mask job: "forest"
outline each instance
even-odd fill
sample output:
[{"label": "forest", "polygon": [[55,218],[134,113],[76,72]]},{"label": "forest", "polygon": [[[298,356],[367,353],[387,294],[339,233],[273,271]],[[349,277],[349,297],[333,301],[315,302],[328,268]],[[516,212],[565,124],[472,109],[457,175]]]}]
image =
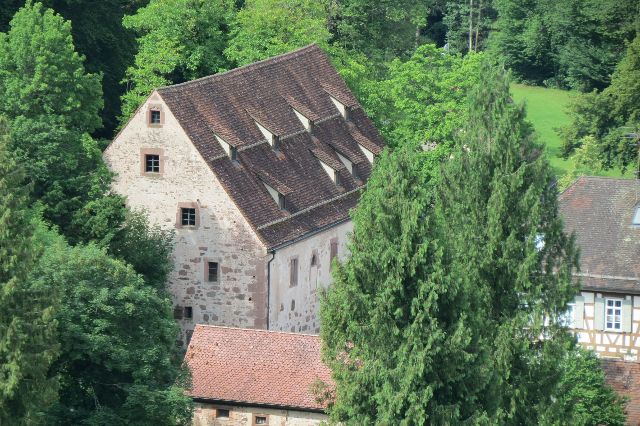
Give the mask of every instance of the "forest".
[{"label": "forest", "polygon": [[[555,197],[577,177],[614,169],[632,173],[640,169],[640,2],[633,0],[107,0],[3,0],[0,9],[0,424],[165,425],[190,424],[194,404],[184,391],[190,386],[166,285],[172,266],[173,233],[150,223],[144,211],[127,208],[122,197],[110,191],[112,175],[102,160],[102,152],[154,88],[180,83],[242,66],[316,42],[327,54],[387,143],[356,210],[349,260],[334,266],[334,284],[323,298],[321,339],[337,385],[329,417],[340,424],[625,424],[622,399],[606,386],[596,358],[576,345],[562,321],[565,305],[578,291],[571,278],[579,254],[571,237],[564,235]],[[560,176],[551,167],[543,145],[526,116],[526,106],[511,99],[512,83],[571,91],[567,125],[554,130],[562,141],[561,157],[572,159],[575,168]]]}]

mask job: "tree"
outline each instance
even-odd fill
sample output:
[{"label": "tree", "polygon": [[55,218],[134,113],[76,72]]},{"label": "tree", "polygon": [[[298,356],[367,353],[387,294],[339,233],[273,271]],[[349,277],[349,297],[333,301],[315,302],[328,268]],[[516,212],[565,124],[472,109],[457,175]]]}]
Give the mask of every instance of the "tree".
[{"label": "tree", "polygon": [[570,106],[571,124],[562,130],[565,156],[581,145],[581,141],[586,137],[591,136],[597,141],[603,168],[619,167],[624,170],[629,166],[638,162],[638,144],[640,129],[640,35],[629,44],[626,54],[617,66],[611,79],[611,85],[601,92],[596,91],[578,96]]},{"label": "tree", "polygon": [[477,52],[485,47],[491,25],[495,19],[495,11],[492,6],[492,0],[450,0],[445,3],[445,14],[443,20],[447,28],[447,35],[446,37],[449,49],[455,52]]},{"label": "tree", "polygon": [[[103,183],[94,179],[95,173],[101,163],[101,151],[88,134],[102,125],[98,113],[102,105],[99,76],[86,73],[83,66],[83,58],[75,52],[69,23],[39,3],[28,3],[16,13],[10,24],[11,28],[7,34],[0,34],[0,114],[5,114],[9,120],[11,135],[11,149],[15,150],[18,160],[24,165],[28,177],[33,183],[32,201],[42,201],[45,207],[44,214],[45,218],[61,227],[64,232],[68,231],[75,212],[87,202],[91,187]],[[107,182],[102,185],[102,193],[109,186]]]},{"label": "tree", "polygon": [[152,0],[149,5],[138,10],[135,15],[125,17],[123,22],[125,28],[132,30],[137,34],[138,52],[135,57],[135,64],[127,69],[124,82],[127,86],[127,91],[122,98],[122,124],[130,117],[144,99],[155,88],[186,81],[209,75],[228,68],[232,65],[223,54],[223,50],[227,47],[228,27],[235,13],[234,2],[230,0],[217,1],[195,0]]},{"label": "tree", "polygon": [[60,400],[46,413],[50,424],[121,424],[162,425],[188,424],[191,420],[191,399],[183,393],[186,385],[178,347],[176,346],[177,326],[172,316],[171,302],[165,295],[149,284],[128,265],[107,255],[106,251],[93,245],[69,247],[63,239],[52,231],[42,237],[46,244],[46,250],[31,278],[34,283],[54,289],[60,293],[61,305],[56,314],[59,330],[61,353],[50,374],[60,376]]},{"label": "tree", "polygon": [[330,36],[327,26],[328,15],[324,1],[302,0],[289,1],[277,0],[247,0],[244,6],[238,13],[233,23],[229,45],[225,51],[225,55],[232,61],[239,65],[243,65],[291,51],[312,43],[318,43],[323,49],[327,47]]},{"label": "tree", "polygon": [[563,424],[569,424],[591,426],[603,425],[614,426],[621,426],[627,423],[625,414],[623,409],[624,399],[619,396],[606,384],[600,361],[593,352],[578,347],[573,351],[569,352],[561,364],[562,378],[558,385],[557,395],[558,399],[548,413],[549,417],[544,420],[548,424]]},{"label": "tree", "polygon": [[509,82],[503,72],[484,66],[480,84],[469,98],[468,123],[459,135],[452,158],[446,162],[441,173],[426,174],[421,163],[426,153],[405,147],[381,158],[354,214],[354,232],[350,245],[351,255],[334,269],[334,283],[322,302],[324,360],[332,368],[337,387],[336,400],[330,411],[333,419],[350,424],[432,424],[481,423],[535,424],[545,419],[559,397],[559,386],[564,374],[560,364],[576,344],[560,319],[577,288],[570,277],[578,262],[572,239],[565,235],[558,212],[552,172],[525,119],[524,107],[513,104],[509,96]]},{"label": "tree", "polygon": [[6,122],[0,116],[0,424],[39,424],[45,422],[44,412],[57,398],[57,380],[48,376],[48,369],[58,353],[53,312],[57,297],[53,289],[30,284],[28,280],[29,271],[34,267],[40,252],[32,237],[35,231],[25,207],[28,199],[28,188],[25,183],[24,171],[17,165],[8,148]]},{"label": "tree", "polygon": [[454,134],[465,125],[467,112],[466,105],[468,93],[478,80],[478,76],[482,55],[468,55],[464,57],[447,53],[433,45],[421,45],[407,61],[396,59],[389,65],[388,74],[384,80],[376,83],[377,91],[363,100],[363,104],[391,146],[406,144],[419,145],[423,144],[438,145],[443,154],[448,155],[453,143]]}]

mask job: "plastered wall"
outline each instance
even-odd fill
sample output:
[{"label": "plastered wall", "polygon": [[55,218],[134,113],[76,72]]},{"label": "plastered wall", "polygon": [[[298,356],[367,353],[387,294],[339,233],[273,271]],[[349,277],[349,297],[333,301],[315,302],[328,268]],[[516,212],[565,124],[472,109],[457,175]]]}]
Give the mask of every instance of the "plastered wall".
[{"label": "plastered wall", "polygon": [[[231,406],[196,403],[194,411],[193,426],[254,426],[255,415],[267,416],[267,426],[315,426],[327,420],[327,415],[320,413],[287,410],[269,409],[241,406]],[[216,413],[216,408],[224,408],[229,410],[229,418],[217,418]]]},{"label": "plastered wall", "polygon": [[[301,241],[276,251],[275,256],[270,266],[271,274],[271,281],[269,322],[270,329],[283,331],[313,333],[318,333],[320,328],[319,309],[319,296],[321,288],[327,288],[331,282],[330,259],[331,241],[337,241],[337,255],[339,259],[343,259],[347,251],[348,235],[352,232],[353,224],[350,220]],[[291,261],[294,257],[298,259],[298,276],[297,285],[291,285]],[[316,255],[316,264],[312,266],[312,257]]]},{"label": "plastered wall", "polygon": [[[196,322],[231,326],[266,328],[266,289],[265,262],[268,256],[266,250],[188,138],[176,120],[158,95],[153,94],[103,154],[106,163],[116,174],[113,185],[115,191],[127,197],[127,205],[134,208],[143,208],[148,212],[150,220],[166,229],[176,229],[176,242],[174,254],[175,268],[170,278],[170,290],[175,306],[192,306],[193,318],[180,320],[184,340],[188,330],[192,330]],[[192,206],[197,209],[198,226],[194,228],[182,228],[176,225],[179,218],[179,206]],[[161,173],[153,175],[144,173],[142,165],[145,153],[161,153]],[[161,109],[163,123],[159,126],[148,126],[147,113],[150,105]],[[207,261],[219,262],[219,282],[206,282]]]}]

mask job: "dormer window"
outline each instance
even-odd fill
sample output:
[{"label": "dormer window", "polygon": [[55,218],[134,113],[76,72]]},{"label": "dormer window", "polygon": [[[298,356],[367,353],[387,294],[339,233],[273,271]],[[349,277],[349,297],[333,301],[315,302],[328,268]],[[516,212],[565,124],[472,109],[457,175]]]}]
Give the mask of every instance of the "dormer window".
[{"label": "dormer window", "polygon": [[349,111],[347,106],[332,96],[330,96],[330,98],[333,103],[340,112],[343,117],[347,120],[349,119]]},{"label": "dormer window", "polygon": [[340,160],[345,166],[352,175],[354,174],[354,172],[353,163],[348,159],[342,155],[338,152],[336,152],[336,153]]},{"label": "dormer window", "polygon": [[321,160],[319,160],[321,165],[325,171],[329,176],[334,183],[338,186],[340,185],[340,177],[337,170],[333,168]]},{"label": "dormer window", "polygon": [[285,195],[281,193],[271,186],[264,182],[263,183],[264,185],[271,196],[278,205],[281,210],[286,210],[286,200]]},{"label": "dormer window", "polygon": [[363,153],[367,159],[370,163],[373,163],[374,159],[374,153],[366,148],[360,144],[358,144],[358,145],[360,149]]},{"label": "dormer window", "polygon": [[297,117],[303,125],[308,132],[311,132],[312,128],[312,124],[311,120],[306,117],[295,109],[293,109],[293,110]]},{"label": "dormer window", "polygon": [[640,226],[640,205],[636,206],[636,207],[632,222],[632,225],[636,226]]},{"label": "dormer window", "polygon": [[237,148],[231,145],[225,141],[220,137],[218,135],[214,135],[216,139],[225,151],[232,161],[238,161],[238,157]]},{"label": "dormer window", "polygon": [[263,126],[261,124],[254,120],[254,121],[256,125],[263,135],[267,141],[271,146],[274,150],[278,150],[280,145],[280,142],[279,137],[268,130]]}]

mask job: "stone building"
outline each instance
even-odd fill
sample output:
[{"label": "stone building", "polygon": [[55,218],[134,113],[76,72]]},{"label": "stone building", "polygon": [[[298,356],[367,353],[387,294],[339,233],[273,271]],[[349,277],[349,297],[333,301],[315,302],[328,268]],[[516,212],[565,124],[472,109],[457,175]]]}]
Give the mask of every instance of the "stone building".
[{"label": "stone building", "polygon": [[352,228],[348,213],[356,204],[376,158],[384,146],[381,137],[324,53],[315,45],[230,71],[189,82],[155,90],[104,152],[105,161],[116,175],[113,185],[115,191],[126,196],[128,207],[146,210],[151,221],[176,230],[175,269],[169,280],[176,316],[187,340],[196,323],[305,332],[318,332],[318,291],[330,283],[330,268],[333,257],[344,255],[347,236]]},{"label": "stone building", "polygon": [[330,370],[321,362],[320,353],[321,342],[318,336],[284,332],[197,325],[184,359],[192,372],[192,387],[189,392],[195,403],[193,426],[251,426],[258,425],[281,426],[316,426],[327,419],[325,398],[331,394],[333,387]]},{"label": "stone building", "polygon": [[640,181],[597,177],[581,177],[559,196],[559,206],[568,233],[575,233],[577,245],[580,249],[580,271],[575,274],[581,283],[581,293],[570,306],[568,318],[569,325],[575,330],[579,343],[604,358],[617,358],[629,361],[637,361],[640,349],[640,260]]}]

